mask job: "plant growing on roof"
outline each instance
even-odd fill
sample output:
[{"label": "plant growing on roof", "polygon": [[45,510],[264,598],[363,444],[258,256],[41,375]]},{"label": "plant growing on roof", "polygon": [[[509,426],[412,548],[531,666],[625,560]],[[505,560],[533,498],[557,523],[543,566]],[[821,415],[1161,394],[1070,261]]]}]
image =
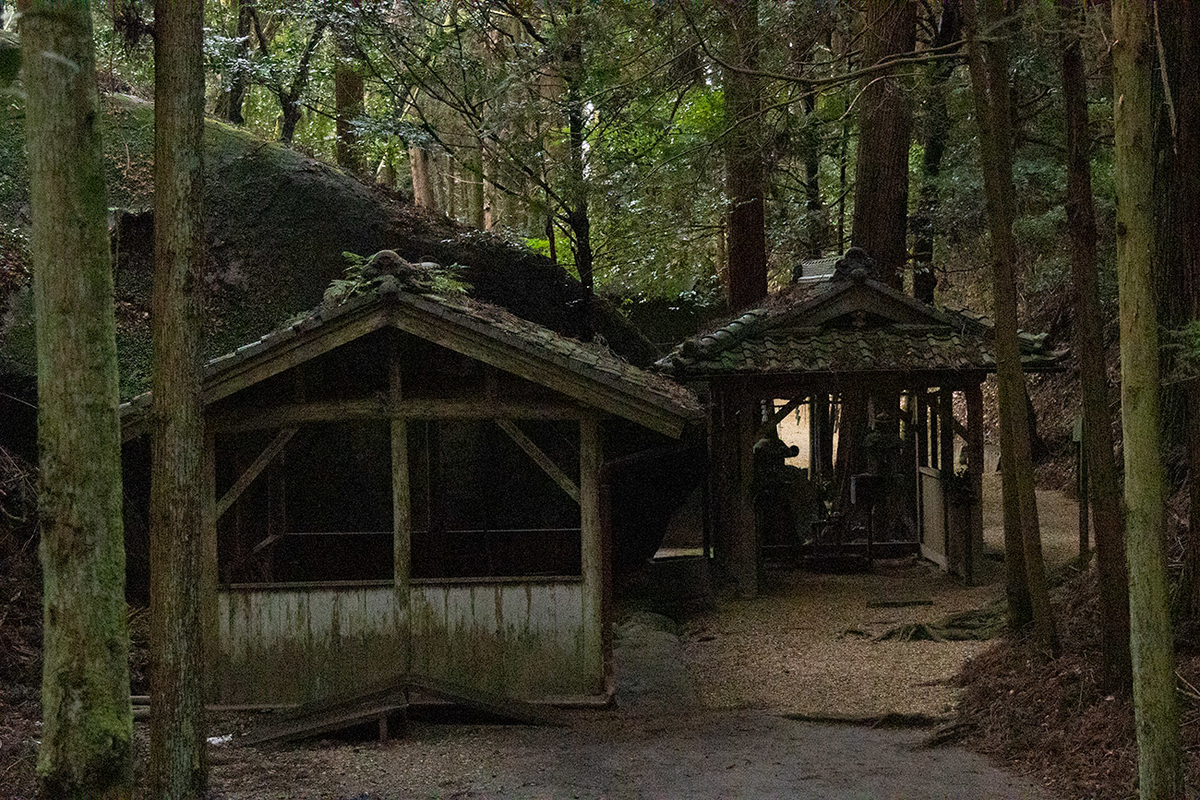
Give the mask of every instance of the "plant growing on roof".
[{"label": "plant growing on roof", "polygon": [[456,263],[446,266],[431,262],[411,263],[392,250],[381,250],[368,258],[351,252],[342,252],[348,263],[344,278],[336,279],[330,283],[323,296],[324,303],[338,305],[353,297],[374,291],[385,276],[391,276],[398,279],[404,289],[418,293],[443,295],[466,294],[473,287],[458,276],[464,265]]}]

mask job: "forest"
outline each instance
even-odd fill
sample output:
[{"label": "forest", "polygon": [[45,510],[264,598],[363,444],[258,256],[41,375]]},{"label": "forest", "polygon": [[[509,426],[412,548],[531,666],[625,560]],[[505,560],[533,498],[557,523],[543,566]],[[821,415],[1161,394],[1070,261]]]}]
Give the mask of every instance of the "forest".
[{"label": "forest", "polygon": [[[994,362],[984,389],[986,438],[1002,463],[1004,640],[956,679],[968,700],[945,736],[1044,777],[1071,773],[1058,790],[1085,797],[1186,797],[1200,782],[1196,727],[1200,660],[1200,210],[1200,6],[1148,0],[199,0],[0,0],[0,511],[0,701],[42,720],[36,757],[17,755],[15,794],[36,785],[41,796],[206,797],[209,776],[205,697],[212,692],[218,517],[246,487],[235,485],[222,512],[211,511],[218,435],[207,428],[206,361],[353,296],[383,292],[377,259],[388,252],[419,285],[480,325],[529,332],[469,298],[603,352],[646,398],[685,417],[693,400],[640,375],[684,340],[773,303],[825,261],[865,250],[884,289],[937,309],[970,308],[986,316]],[[1076,492],[1092,514],[1079,562],[1068,582],[1044,565],[1038,498],[1048,488]],[[128,441],[125,404],[141,396],[146,417],[146,552],[130,550]],[[574,497],[586,540],[587,453],[600,440],[584,416],[577,435],[581,467],[562,475],[539,437],[500,427]],[[137,769],[130,695],[131,628],[134,678],[155,701]],[[1062,370],[1025,375],[1027,330],[1067,353]],[[126,560],[148,563],[145,608],[127,605]],[[699,436],[717,469],[720,413]],[[392,342],[390,391],[398,405],[401,364]],[[1073,427],[1088,481],[1076,484]],[[395,407],[385,460],[399,452]],[[990,691],[1033,683],[1042,691]]]}]

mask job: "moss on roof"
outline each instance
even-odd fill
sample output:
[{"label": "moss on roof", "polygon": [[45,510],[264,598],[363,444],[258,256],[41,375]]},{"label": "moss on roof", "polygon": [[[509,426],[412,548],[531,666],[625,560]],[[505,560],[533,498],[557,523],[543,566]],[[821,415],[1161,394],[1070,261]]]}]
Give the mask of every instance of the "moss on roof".
[{"label": "moss on roof", "polygon": [[[204,379],[208,381],[248,360],[259,357],[299,335],[314,332],[330,322],[349,314],[369,312],[372,308],[389,302],[409,305],[426,313],[481,332],[509,346],[538,356],[686,419],[697,419],[703,415],[703,408],[692,393],[672,380],[632,365],[601,342],[582,342],[521,318],[498,306],[475,300],[463,294],[438,294],[420,291],[405,285],[393,275],[386,275],[363,286],[359,291],[323,302],[307,314],[291,320],[287,324],[210,361],[204,367]],[[149,407],[151,396],[146,391],[121,407],[127,423]]]},{"label": "moss on roof", "polygon": [[[680,379],[721,375],[748,374],[948,371],[968,370],[994,371],[993,327],[989,319],[962,309],[934,308],[866,277],[799,284],[767,298],[762,307],[747,311],[681,344],[656,364],[659,369]],[[814,325],[809,319],[853,287],[861,287],[904,312],[907,321],[884,319],[867,309],[846,308],[836,319]],[[1020,333],[1023,365],[1029,369],[1054,369],[1064,354],[1050,349],[1046,336]]]}]

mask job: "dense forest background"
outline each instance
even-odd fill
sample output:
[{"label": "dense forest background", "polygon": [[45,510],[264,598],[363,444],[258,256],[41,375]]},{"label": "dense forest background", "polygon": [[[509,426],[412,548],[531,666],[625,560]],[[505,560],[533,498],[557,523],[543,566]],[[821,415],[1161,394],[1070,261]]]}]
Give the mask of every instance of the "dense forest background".
[{"label": "dense forest background", "polygon": [[[740,147],[762,163],[768,262],[772,286],[786,285],[800,261],[842,252],[851,242],[856,196],[860,123],[873,81],[863,74],[866,12],[851,3],[763,2],[748,43],[734,43],[729,17],[718,4],[647,2],[630,3],[229,2],[209,4],[206,37],[208,111],[214,115],[385,184],[434,213],[523,241],[586,279],[590,269],[598,292],[628,303],[646,301],[723,306],[726,252],[725,189],[727,150]],[[909,132],[907,175],[888,177],[907,185],[909,288],[913,262],[932,271],[940,287],[987,305],[971,288],[989,260],[971,88],[959,46],[962,29],[947,31],[941,3],[923,3],[911,21],[915,55],[896,68],[904,99],[890,125]],[[1064,120],[1058,53],[1063,22],[1054,3],[1024,3],[1011,60],[1014,167],[1023,300],[1041,312],[1041,298],[1061,296],[1070,276],[1065,204]],[[1083,53],[1094,147],[1092,169],[1099,216],[1101,280],[1106,302],[1116,301],[1113,261],[1112,107],[1107,14],[1097,11],[1085,14]],[[148,97],[153,83],[148,8],[124,0],[96,10],[97,63],[107,90]],[[731,119],[725,69],[735,46],[754,50],[752,112]],[[1067,324],[1056,309],[1049,309],[1051,328]]]}]

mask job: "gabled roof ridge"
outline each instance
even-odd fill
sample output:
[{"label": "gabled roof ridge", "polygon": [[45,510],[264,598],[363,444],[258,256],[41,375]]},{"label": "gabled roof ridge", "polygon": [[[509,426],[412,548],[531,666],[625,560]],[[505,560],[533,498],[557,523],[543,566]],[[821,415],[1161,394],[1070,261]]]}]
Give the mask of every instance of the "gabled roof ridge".
[{"label": "gabled roof ridge", "polygon": [[[701,407],[694,395],[668,377],[636,367],[611,350],[604,341],[585,343],[518,316],[504,308],[463,296],[448,296],[420,290],[414,291],[394,275],[385,275],[372,281],[367,288],[335,302],[324,301],[308,314],[206,363],[202,369],[204,383],[249,360],[274,349],[301,334],[317,330],[333,322],[347,318],[352,325],[359,315],[375,313],[383,306],[407,306],[482,334],[517,350],[533,355],[571,371],[585,373],[589,379],[682,417],[699,415]],[[151,392],[146,392],[121,405],[122,417],[141,414],[151,404]]]}]

